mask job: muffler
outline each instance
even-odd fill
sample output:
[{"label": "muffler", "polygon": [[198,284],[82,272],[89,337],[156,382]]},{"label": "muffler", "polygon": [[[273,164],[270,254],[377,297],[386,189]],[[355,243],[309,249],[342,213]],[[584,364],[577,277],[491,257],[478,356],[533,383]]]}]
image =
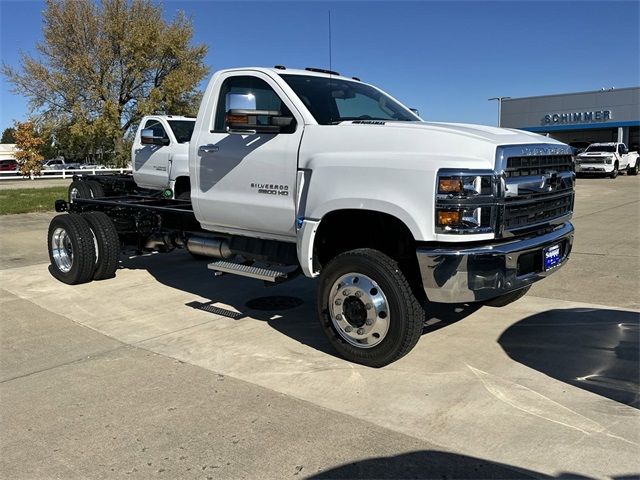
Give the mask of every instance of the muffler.
[{"label": "muffler", "polygon": [[185,248],[191,253],[197,255],[219,258],[229,258],[234,256],[230,249],[229,245],[226,239],[212,237],[190,236],[185,243]]}]

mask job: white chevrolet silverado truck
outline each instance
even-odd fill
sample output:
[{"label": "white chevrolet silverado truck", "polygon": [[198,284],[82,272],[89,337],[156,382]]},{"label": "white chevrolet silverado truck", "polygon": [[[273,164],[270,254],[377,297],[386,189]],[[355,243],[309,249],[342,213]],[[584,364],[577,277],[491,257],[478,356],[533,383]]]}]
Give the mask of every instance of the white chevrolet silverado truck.
[{"label": "white chevrolet silverado truck", "polygon": [[[425,122],[397,100],[372,85],[328,71],[316,69],[294,70],[279,67],[234,69],[217,72],[208,83],[198,114],[188,153],[191,194],[189,199],[133,196],[55,201],[60,214],[51,221],[48,238],[52,274],[64,283],[76,284],[115,276],[121,249],[168,252],[179,247],[211,259],[210,270],[278,283],[301,275],[318,278],[317,313],[323,332],[343,358],[374,367],[385,366],[411,351],[422,334],[426,311],[434,301],[456,304],[475,302],[501,307],[523,296],[534,282],[559,270],[569,259],[574,229],[570,221],[574,199],[574,170],[570,147],[554,140],[522,131],[472,125]],[[149,141],[159,146],[165,142],[160,135],[152,135]]]},{"label": "white chevrolet silverado truck", "polygon": [[171,115],[150,115],[142,118],[135,135],[131,151],[132,174],[101,175],[76,175],[69,187],[68,195],[70,201],[80,198],[100,198],[136,194],[150,194],[158,192],[169,198],[188,199],[191,191],[188,163],[189,144],[195,123],[195,118]]},{"label": "white chevrolet silverado truck", "polygon": [[638,152],[630,152],[624,143],[619,143],[611,142],[609,143],[594,143],[588,146],[586,150],[577,156],[575,169],[577,173],[596,173],[608,175],[611,178],[616,178],[620,172],[624,172],[630,175],[637,175],[639,170],[639,156]]}]

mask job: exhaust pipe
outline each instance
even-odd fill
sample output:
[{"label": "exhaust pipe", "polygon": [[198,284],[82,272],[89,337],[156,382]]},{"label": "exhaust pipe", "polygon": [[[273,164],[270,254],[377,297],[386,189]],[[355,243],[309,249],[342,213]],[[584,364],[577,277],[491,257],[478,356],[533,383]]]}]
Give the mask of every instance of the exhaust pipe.
[{"label": "exhaust pipe", "polygon": [[219,258],[229,258],[234,256],[230,249],[229,245],[226,239],[208,237],[192,236],[186,240],[185,248],[192,254]]}]

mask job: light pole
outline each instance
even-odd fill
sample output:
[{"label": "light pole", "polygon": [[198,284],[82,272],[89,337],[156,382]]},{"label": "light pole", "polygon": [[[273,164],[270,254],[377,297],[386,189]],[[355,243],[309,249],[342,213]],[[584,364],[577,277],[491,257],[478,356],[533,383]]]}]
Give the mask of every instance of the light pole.
[{"label": "light pole", "polygon": [[510,99],[512,97],[506,96],[503,96],[499,97],[494,97],[487,99],[490,101],[497,100],[498,102],[498,127],[502,126],[501,125],[501,117],[502,105],[502,101],[506,99]]}]

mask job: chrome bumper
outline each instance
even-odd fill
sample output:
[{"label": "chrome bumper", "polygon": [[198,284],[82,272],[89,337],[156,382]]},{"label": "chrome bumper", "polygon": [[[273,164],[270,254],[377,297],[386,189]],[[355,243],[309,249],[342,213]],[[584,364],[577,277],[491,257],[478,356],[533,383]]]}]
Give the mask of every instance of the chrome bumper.
[{"label": "chrome bumper", "polygon": [[[428,299],[433,302],[452,303],[461,303],[487,300],[527,286],[553,273],[567,262],[572,247],[574,228],[570,222],[566,222],[551,232],[546,234],[507,242],[465,248],[460,244],[445,248],[417,248],[417,255],[424,289]],[[560,244],[560,263],[551,270],[544,271],[542,254],[544,247]]]}]

